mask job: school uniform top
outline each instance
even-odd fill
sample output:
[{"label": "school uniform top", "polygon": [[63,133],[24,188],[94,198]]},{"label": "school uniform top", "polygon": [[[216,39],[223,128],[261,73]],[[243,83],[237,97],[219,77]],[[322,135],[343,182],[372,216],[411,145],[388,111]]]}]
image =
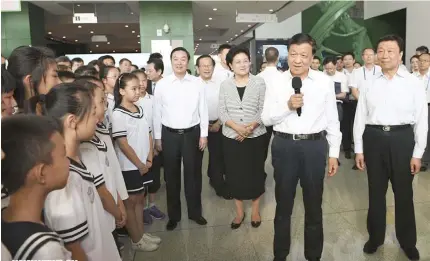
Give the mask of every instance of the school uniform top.
[{"label": "school uniform top", "polygon": [[372,77],[360,90],[360,98],[358,102],[355,118],[353,131],[354,135],[355,153],[363,153],[363,134],[365,129],[365,125],[382,125],[386,126],[410,124],[414,126],[415,140],[415,145],[412,157],[421,158],[425,150],[427,141],[428,121],[428,109],[425,92],[421,82],[414,76],[399,67],[393,78],[389,79],[381,72]]},{"label": "school uniform top", "polygon": [[147,94],[143,97],[139,98],[139,100],[135,104],[143,108],[144,116],[147,121],[148,124],[151,132],[153,135],[153,112],[154,100],[154,96],[148,93],[145,93]]},{"label": "school uniform top", "polygon": [[364,66],[354,69],[352,75],[349,87],[354,88],[360,89],[365,83],[368,79],[370,79],[375,75],[380,73],[381,71],[381,67],[375,64],[372,68],[368,69]]},{"label": "school uniform top", "polygon": [[105,113],[105,119],[104,123],[108,128],[111,132],[112,128],[112,115],[115,104],[114,95],[110,93],[109,92],[106,96],[107,102],[107,110]]},{"label": "school uniform top", "polygon": [[322,72],[316,71],[310,69],[306,78],[302,82],[301,92],[304,96],[303,99],[304,105],[302,108],[302,113],[300,117],[297,114],[296,110],[290,110],[288,106],[288,102],[290,98],[294,93],[292,86],[292,81],[293,77],[289,70],[278,79],[273,91],[269,93],[269,97],[266,98],[262,115],[262,119],[265,125],[273,125],[274,131],[291,134],[312,134],[327,131],[326,137],[329,145],[329,157],[338,158],[339,154],[342,136],[338,115],[335,93],[332,80]]},{"label": "school uniform top", "polygon": [[[328,75],[326,72],[326,74],[332,81],[333,85],[332,85],[335,90],[335,85],[336,83],[340,84],[340,92],[343,93],[349,93],[348,80],[347,76],[344,74],[340,72],[336,71],[334,75]],[[336,102],[339,103],[343,103],[343,101],[341,100],[336,99]]]},{"label": "school uniform top", "polygon": [[161,139],[162,127],[163,125],[170,128],[177,129],[187,129],[200,124],[200,137],[207,137],[209,121],[208,116],[208,108],[204,90],[199,83],[199,79],[193,75],[186,74],[183,79],[178,79],[175,74],[172,74],[160,80],[157,84],[157,90],[155,94],[154,121],[154,139]]},{"label": "school uniform top", "polygon": [[[149,138],[150,136],[150,130],[149,125],[144,115],[143,107],[136,106],[138,112],[132,112],[121,106],[119,106],[113,110],[112,121],[112,136],[114,140],[122,137],[126,137],[128,143],[133,149],[141,161],[145,164],[150,150]],[[115,148],[122,171],[138,170],[138,169],[126,156],[116,143]]]},{"label": "school uniform top", "polygon": [[[95,179],[96,188],[101,185],[102,185],[101,181],[104,180],[106,187],[114,199],[115,203],[117,203],[117,189],[114,174],[111,169],[109,160],[107,154],[107,146],[105,142],[100,139],[96,133],[93,138],[89,141],[84,142],[80,144],[80,150],[82,162],[86,166],[88,171],[94,175]],[[116,227],[115,222],[115,218],[110,213],[105,210],[104,214],[110,230],[108,231],[113,231]]]},{"label": "school uniform top", "polygon": [[222,130],[224,136],[228,138],[235,139],[238,134],[231,128],[225,125],[227,121],[231,120],[236,123],[246,125],[256,121],[259,125],[248,138],[253,138],[258,137],[266,133],[266,129],[261,120],[261,115],[263,108],[266,90],[266,86],[263,78],[249,74],[249,80],[247,85],[244,89],[243,99],[240,98],[234,78],[230,78],[222,82],[220,90],[219,101],[219,113],[221,122],[224,126]]},{"label": "school uniform top", "polygon": [[106,144],[107,148],[107,153],[106,151],[107,158],[108,168],[110,172],[113,176],[116,184],[117,191],[121,199],[124,200],[128,199],[129,197],[121,169],[115,150],[110,134],[110,132],[107,127],[107,126],[102,123],[98,123],[96,129],[96,134],[100,139],[102,141]]},{"label": "school uniform top", "polygon": [[11,256],[13,260],[66,260],[71,258],[71,253],[65,249],[63,241],[58,234],[54,232],[43,224],[30,222],[6,222],[2,220],[1,225],[2,241],[2,245],[4,245]]},{"label": "school uniform top", "polygon": [[[47,197],[44,210],[45,218],[45,224],[59,235],[66,244],[80,241],[80,244],[87,256],[89,261],[111,260],[120,261],[119,255],[109,227],[106,221],[102,203],[96,189],[95,180],[94,176],[84,166],[70,158],[69,172],[69,176],[66,187],[62,189],[50,192]],[[104,180],[99,180],[98,185],[104,183]]]},{"label": "school uniform top", "polygon": [[199,80],[201,85],[205,92],[207,105],[208,107],[208,117],[209,121],[214,121],[218,120],[219,116],[218,112],[219,100],[219,94],[221,81],[220,81],[213,77],[210,80],[206,81],[200,77],[198,78]]}]

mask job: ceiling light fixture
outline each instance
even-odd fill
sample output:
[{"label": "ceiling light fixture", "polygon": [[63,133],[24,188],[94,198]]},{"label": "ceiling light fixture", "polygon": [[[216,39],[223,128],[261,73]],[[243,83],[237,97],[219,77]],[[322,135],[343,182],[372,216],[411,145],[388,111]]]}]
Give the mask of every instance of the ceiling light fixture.
[{"label": "ceiling light fixture", "polygon": [[132,33],[133,34],[136,32],[133,30]]},{"label": "ceiling light fixture", "polygon": [[138,39],[140,36],[141,35],[137,35]]},{"label": "ceiling light fixture", "polygon": [[227,43],[229,43],[228,39],[226,42]]},{"label": "ceiling light fixture", "polygon": [[75,40],[75,42],[78,42],[78,40]]},{"label": "ceiling light fixture", "polygon": [[108,46],[110,43],[111,42],[107,42]]},{"label": "ceiling light fixture", "polygon": [[51,33],[53,32],[48,32],[49,35],[53,34]]},{"label": "ceiling light fixture", "polygon": [[209,25],[204,25],[207,27],[209,27]]},{"label": "ceiling light fixture", "polygon": [[80,4],[77,4],[78,7],[80,7]]},{"label": "ceiling light fixture", "polygon": [[138,44],[142,43],[140,42],[139,40]]},{"label": "ceiling light fixture", "polygon": [[95,33],[93,32],[95,31],[90,31],[91,34]]},{"label": "ceiling light fixture", "polygon": [[78,25],[78,28],[82,28],[82,26],[80,25]]},{"label": "ceiling light fixture", "polygon": [[115,53],[115,50],[113,50],[113,53]]},{"label": "ceiling light fixture", "polygon": [[130,26],[126,25],[124,26],[127,28]]},{"label": "ceiling light fixture", "polygon": [[67,37],[65,36],[61,37],[64,39]]},{"label": "ceiling light fixture", "polygon": [[237,35],[239,34],[235,34],[235,37],[239,36]]},{"label": "ceiling light fixture", "polygon": [[273,9],[269,9],[269,12],[273,12],[274,10]]},{"label": "ceiling light fixture", "polygon": [[96,47],[99,47],[99,45],[96,45]]},{"label": "ceiling light fixture", "polygon": [[253,25],[248,25],[248,27],[251,27]]},{"label": "ceiling light fixture", "polygon": [[201,41],[202,41],[202,38],[198,39]]},{"label": "ceiling light fixture", "polygon": [[91,49],[90,52],[91,53],[92,53]]},{"label": "ceiling light fixture", "polygon": [[129,14],[133,15],[135,13],[132,12]]},{"label": "ceiling light fixture", "polygon": [[138,52],[137,48],[135,51]]},{"label": "ceiling light fixture", "polygon": [[213,11],[217,11],[218,9],[217,8],[213,8]]},{"label": "ceiling light fixture", "polygon": [[210,20],[213,20],[213,18],[211,17],[207,18]]},{"label": "ceiling light fixture", "polygon": [[242,34],[244,31],[245,30],[241,30]]}]

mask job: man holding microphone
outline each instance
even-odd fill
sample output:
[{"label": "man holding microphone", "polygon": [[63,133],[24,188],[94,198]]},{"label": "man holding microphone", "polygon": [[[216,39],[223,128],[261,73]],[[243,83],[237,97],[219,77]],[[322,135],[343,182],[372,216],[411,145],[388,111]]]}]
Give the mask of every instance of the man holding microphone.
[{"label": "man holding microphone", "polygon": [[327,75],[310,68],[316,48],[315,40],[307,34],[296,34],[291,38],[288,48],[288,64],[290,69],[276,80],[272,90],[266,98],[262,115],[264,125],[273,125],[274,137],[272,144],[272,160],[276,185],[275,190],[275,195],[277,203],[274,225],[275,230],[274,243],[274,261],[285,261],[289,253],[291,240],[290,232],[291,228],[291,216],[294,202],[296,187],[299,180],[303,190],[303,196],[305,211],[305,259],[312,261],[320,260],[323,247],[322,206],[322,197],[327,158],[327,151],[329,151],[328,170],[328,175],[332,176],[336,174],[338,166],[338,159],[342,136],[338,116],[335,93],[333,83]]}]

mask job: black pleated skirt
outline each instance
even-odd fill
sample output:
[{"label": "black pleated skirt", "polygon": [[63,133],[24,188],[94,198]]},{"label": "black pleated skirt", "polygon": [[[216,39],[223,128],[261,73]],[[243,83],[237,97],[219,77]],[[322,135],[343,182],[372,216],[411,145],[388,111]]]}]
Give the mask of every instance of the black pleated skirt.
[{"label": "black pleated skirt", "polygon": [[255,138],[248,138],[241,142],[223,136],[223,147],[225,166],[225,178],[228,191],[234,199],[243,200],[251,200],[256,199],[262,195],[265,191],[265,184],[266,174],[264,169],[266,156],[265,155],[265,147],[267,144],[265,134]]}]

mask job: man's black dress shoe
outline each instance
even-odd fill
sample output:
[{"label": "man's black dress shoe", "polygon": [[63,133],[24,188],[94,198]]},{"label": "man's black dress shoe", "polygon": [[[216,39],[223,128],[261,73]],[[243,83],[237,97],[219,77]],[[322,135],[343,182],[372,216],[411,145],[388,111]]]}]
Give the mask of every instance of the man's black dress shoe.
[{"label": "man's black dress shoe", "polygon": [[168,231],[172,231],[173,230],[177,227],[177,223],[179,223],[177,221],[169,220],[166,226],[166,228]]},{"label": "man's black dress shoe", "polygon": [[420,171],[423,172],[427,171],[428,167],[429,166],[421,166]]},{"label": "man's black dress shoe", "polygon": [[200,225],[205,225],[207,224],[207,220],[202,216],[201,216],[197,218],[192,218],[190,217],[189,219],[194,221],[195,222]]},{"label": "man's black dress shoe", "polygon": [[310,259],[306,259],[309,261],[320,261],[320,258],[312,258]]},{"label": "man's black dress shoe", "polygon": [[408,248],[402,248],[405,254],[408,258],[410,260],[415,261],[420,259],[420,257],[418,249],[415,247],[412,247]]},{"label": "man's black dress shoe", "polygon": [[363,252],[365,252],[367,254],[374,254],[376,252],[380,245],[374,244],[370,241],[370,240],[366,242],[363,248]]},{"label": "man's black dress shoe", "polygon": [[347,159],[351,159],[351,151],[345,151],[345,158]]}]

